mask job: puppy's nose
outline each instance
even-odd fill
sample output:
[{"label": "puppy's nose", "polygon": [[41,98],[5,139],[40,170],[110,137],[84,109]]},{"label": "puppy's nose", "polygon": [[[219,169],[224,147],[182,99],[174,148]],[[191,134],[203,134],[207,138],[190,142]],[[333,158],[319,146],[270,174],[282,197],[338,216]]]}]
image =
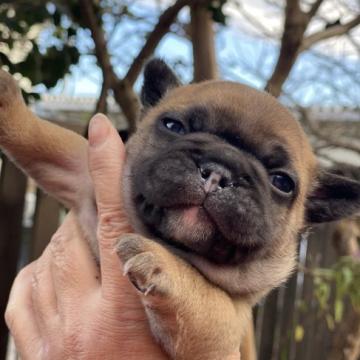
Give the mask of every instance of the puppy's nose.
[{"label": "puppy's nose", "polygon": [[206,193],[213,192],[217,190],[232,186],[231,175],[229,171],[223,167],[217,164],[211,163],[207,163],[209,164],[204,164],[200,166],[200,174],[202,179],[204,183],[204,189]]}]

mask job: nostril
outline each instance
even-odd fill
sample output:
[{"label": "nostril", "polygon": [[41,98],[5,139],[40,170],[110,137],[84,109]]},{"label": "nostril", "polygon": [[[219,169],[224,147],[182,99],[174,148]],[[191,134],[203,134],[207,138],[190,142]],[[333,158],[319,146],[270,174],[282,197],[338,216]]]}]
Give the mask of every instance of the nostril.
[{"label": "nostril", "polygon": [[224,177],[222,177],[219,182],[218,186],[223,189],[224,188],[228,186],[229,184],[228,180]]},{"label": "nostril", "polygon": [[218,164],[212,163],[207,163],[199,166],[199,172],[202,179],[204,183],[204,188],[206,192],[211,192],[215,191],[219,189],[223,189],[232,186],[231,175],[229,171]]},{"label": "nostril", "polygon": [[200,171],[201,177],[205,180],[207,180],[210,176],[212,172],[210,169],[206,168],[204,168],[200,167]]}]

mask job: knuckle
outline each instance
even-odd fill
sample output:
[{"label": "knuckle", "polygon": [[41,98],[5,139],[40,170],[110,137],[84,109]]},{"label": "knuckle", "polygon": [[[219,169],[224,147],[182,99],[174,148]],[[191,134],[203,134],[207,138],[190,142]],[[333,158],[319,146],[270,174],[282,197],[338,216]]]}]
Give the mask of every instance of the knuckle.
[{"label": "knuckle", "polygon": [[62,264],[64,260],[65,253],[65,249],[67,241],[66,237],[60,232],[56,232],[52,237],[49,245],[49,249],[51,253],[51,255],[55,264],[58,263]]},{"label": "knuckle", "polygon": [[31,282],[33,289],[37,290],[36,289],[41,279],[44,275],[44,271],[45,271],[42,265],[41,264],[41,258],[35,262],[34,270],[32,274]]},{"label": "knuckle", "polygon": [[22,268],[18,273],[15,279],[16,282],[22,281],[32,275],[32,274],[34,270],[34,266],[36,262],[35,261],[31,263]]},{"label": "knuckle", "polygon": [[[64,254],[56,251],[55,251],[53,252],[52,253],[52,257],[51,266],[53,270],[57,271],[60,269],[63,271],[67,266],[67,262],[64,256]],[[58,275],[58,272],[57,273]]]},{"label": "knuckle", "polygon": [[[51,256],[51,266],[55,268],[56,273],[59,278],[64,277],[64,280],[70,281],[74,269],[74,265],[73,260],[70,255],[71,249],[68,237],[59,232],[54,235],[51,240],[49,247],[50,252]],[[41,269],[38,274],[37,274],[39,278],[42,274],[42,270]]]},{"label": "knuckle", "polygon": [[16,317],[16,310],[11,306],[7,306],[4,316],[5,322],[7,326],[11,331],[13,333],[15,325]]},{"label": "knuckle", "polygon": [[128,229],[127,225],[127,221],[125,221],[122,215],[122,211],[117,208],[113,208],[115,209],[110,209],[102,212],[99,216],[98,231],[98,238],[100,242],[105,242],[109,244],[109,246],[113,247],[113,242],[109,243],[108,239],[118,239],[123,232]]},{"label": "knuckle", "polygon": [[57,231],[56,231],[52,237],[51,238],[50,243],[53,247],[57,247],[62,248],[65,242],[67,242],[67,236],[65,236],[61,230],[61,229]]},{"label": "knuckle", "polygon": [[17,275],[14,281],[8,303],[5,310],[4,316],[5,322],[12,333],[15,331],[15,325],[17,321],[18,317],[19,309],[14,296],[13,295],[14,290],[15,292],[15,287],[22,287],[27,286],[27,284],[31,279],[33,275],[33,269],[34,263],[30,263],[30,264],[21,269]]},{"label": "knuckle", "polygon": [[33,300],[34,302],[34,296],[35,296],[39,293],[41,285],[44,283],[44,279],[46,278],[46,271],[48,271],[48,269],[46,266],[45,261],[46,260],[41,257],[39,259],[34,262],[34,268],[31,277],[31,284]]},{"label": "knuckle", "polygon": [[32,277],[31,280],[32,294],[36,293],[38,291],[40,279],[39,281],[39,274],[35,272],[34,272]]},{"label": "knuckle", "polygon": [[13,289],[15,285],[15,284],[19,286],[19,283],[22,287],[23,286],[31,280],[33,276],[34,268],[36,262],[34,261],[21,269],[16,276],[13,285]]}]

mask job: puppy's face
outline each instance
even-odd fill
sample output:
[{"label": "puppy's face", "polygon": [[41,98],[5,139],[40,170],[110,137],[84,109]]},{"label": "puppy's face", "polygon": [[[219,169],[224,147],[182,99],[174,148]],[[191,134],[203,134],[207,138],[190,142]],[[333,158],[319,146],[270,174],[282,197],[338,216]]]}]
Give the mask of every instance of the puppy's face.
[{"label": "puppy's face", "polygon": [[[294,263],[297,239],[305,224],[304,219],[316,220],[316,209],[311,209],[307,198],[314,192],[318,171],[315,159],[304,133],[288,111],[269,95],[239,84],[227,82],[214,81],[186,86],[178,86],[177,80],[164,63],[156,60],[149,63],[145,73],[145,82],[143,90],[145,113],[136,133],[129,141],[124,190],[126,205],[135,228],[148,236],[162,241],[177,250],[190,259],[201,259],[203,272],[212,280],[211,271],[226,268],[234,268],[243,272],[258,265],[271,272],[278,266],[282,267],[277,282],[281,281],[288,275]],[[248,284],[249,291],[255,290]]]}]

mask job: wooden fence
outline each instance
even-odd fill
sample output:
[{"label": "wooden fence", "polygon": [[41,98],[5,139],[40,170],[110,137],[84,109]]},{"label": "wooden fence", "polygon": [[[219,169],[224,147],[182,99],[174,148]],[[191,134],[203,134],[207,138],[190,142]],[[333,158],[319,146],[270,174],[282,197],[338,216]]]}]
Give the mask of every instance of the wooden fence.
[{"label": "wooden fence", "polygon": [[[256,342],[259,360],[315,360],[328,359],[332,343],[332,334],[319,310],[318,303],[314,300],[313,289],[314,285],[312,276],[297,271],[285,285],[271,293],[254,311],[254,318],[256,330]],[[3,156],[0,176],[0,313],[4,313],[10,287],[17,271],[26,263],[39,256],[58,226],[62,210],[58,203],[35,188],[31,182]],[[300,261],[303,265],[328,267],[333,264],[337,257],[330,241],[334,227],[327,225],[314,230],[310,235],[308,240],[304,239],[299,243]],[[0,360],[6,359],[7,340],[7,330],[1,314],[0,319]],[[82,129],[76,129],[79,133]]]},{"label": "wooden fence", "polygon": [[[314,287],[313,276],[298,271],[280,288],[273,291],[255,311],[256,341],[258,352],[259,360],[315,360],[328,359],[328,354],[331,349],[332,333],[329,328],[314,296]],[[319,266],[327,268],[336,262],[337,256],[331,244],[332,233],[335,226],[328,225],[319,227],[306,239],[302,239],[299,245],[300,263],[309,267]]]}]

